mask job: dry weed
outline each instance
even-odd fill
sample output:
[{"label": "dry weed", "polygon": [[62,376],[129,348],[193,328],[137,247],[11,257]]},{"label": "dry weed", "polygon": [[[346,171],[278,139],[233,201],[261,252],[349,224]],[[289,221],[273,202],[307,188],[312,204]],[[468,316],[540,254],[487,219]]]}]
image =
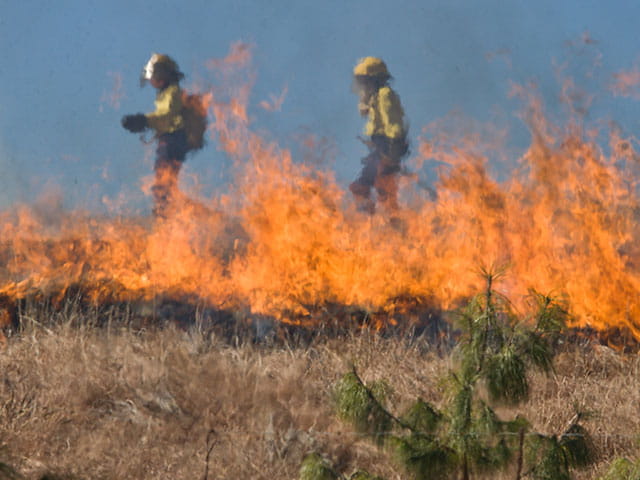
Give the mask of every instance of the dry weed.
[{"label": "dry weed", "polygon": [[[302,457],[311,450],[322,451],[340,470],[350,472],[358,466],[391,480],[402,478],[389,457],[337,420],[332,412],[332,385],[354,363],[365,380],[385,379],[393,387],[392,408],[399,410],[418,396],[437,404],[442,396],[439,381],[448,370],[448,359],[433,353],[421,343],[398,338],[385,338],[365,332],[345,337],[317,340],[310,346],[279,345],[266,347],[249,342],[232,345],[201,329],[160,328],[140,331],[114,324],[108,328],[86,327],[74,320],[46,325],[32,321],[0,351],[0,444],[7,445],[7,461],[28,478],[38,478],[45,472],[61,472],[75,478],[200,479],[206,474],[208,479],[296,479]],[[601,454],[598,465],[577,475],[580,479],[594,478],[615,455],[637,455],[635,441],[640,433],[639,359],[603,349],[574,349],[561,354],[557,361],[555,375],[534,377],[532,399],[520,410],[540,432],[558,432],[572,416],[574,404],[593,413],[586,423]]]}]

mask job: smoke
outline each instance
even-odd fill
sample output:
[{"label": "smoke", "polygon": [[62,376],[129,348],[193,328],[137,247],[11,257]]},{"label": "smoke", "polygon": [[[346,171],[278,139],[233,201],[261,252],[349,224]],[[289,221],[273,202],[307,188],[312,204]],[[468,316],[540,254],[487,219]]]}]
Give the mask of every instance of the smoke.
[{"label": "smoke", "polygon": [[18,175],[18,169],[14,162],[7,152],[7,150],[1,142],[0,144],[0,201],[0,208],[4,209],[15,203],[19,197],[21,189],[24,185]]},{"label": "smoke", "polygon": [[288,90],[288,86],[285,86],[282,91],[278,96],[271,94],[269,100],[264,100],[259,103],[260,107],[265,110],[274,112],[275,111],[280,111],[286,97]]},{"label": "smoke", "polygon": [[119,110],[122,102],[126,97],[125,91],[123,85],[123,78],[121,73],[117,72],[108,72],[108,76],[110,80],[111,85],[109,90],[105,90],[101,96],[99,110],[103,114],[105,106],[107,106],[114,110]]},{"label": "smoke", "polygon": [[640,100],[640,65],[635,65],[629,70],[624,70],[613,74],[613,80],[610,85],[610,89],[614,94],[616,96],[631,98],[635,100]]},{"label": "smoke", "polygon": [[[402,208],[391,217],[384,212],[369,216],[355,209],[353,197],[335,179],[325,157],[335,155],[333,143],[312,132],[302,136],[299,154],[255,131],[250,110],[251,89],[256,79],[251,62],[251,45],[234,43],[225,57],[206,62],[214,81],[207,93],[212,144],[231,158],[235,170],[227,192],[203,199],[194,189],[177,192],[169,219],[153,223],[150,218],[127,217],[79,221],[78,212],[64,212],[59,195],[43,196],[41,203],[0,224],[6,257],[14,259],[1,270],[0,293],[21,297],[33,291],[64,289],[67,284],[84,284],[99,298],[146,298],[163,294],[202,299],[209,304],[292,322],[311,322],[330,305],[353,306],[375,312],[392,312],[401,298],[424,299],[448,309],[476,291],[480,266],[496,264],[511,266],[503,290],[520,307],[530,288],[568,297],[576,324],[599,328],[628,327],[640,338],[638,293],[640,289],[640,253],[633,239],[638,238],[637,213],[640,209],[636,180],[640,172],[634,139],[606,126],[599,137],[585,124],[583,108],[589,108],[591,97],[578,95],[577,82],[561,83],[559,98],[571,105],[564,120],[550,118],[548,105],[532,85],[514,85],[511,93],[521,104],[521,117],[532,141],[522,155],[514,157],[504,150],[508,131],[453,115],[426,128],[411,161],[416,170],[436,165],[436,177],[427,189],[414,174],[401,178]],[[503,179],[492,173],[495,159],[511,160]],[[50,217],[58,222],[56,235],[51,235]],[[603,146],[595,140],[605,135],[610,142]],[[116,206],[127,199],[113,198]]]}]

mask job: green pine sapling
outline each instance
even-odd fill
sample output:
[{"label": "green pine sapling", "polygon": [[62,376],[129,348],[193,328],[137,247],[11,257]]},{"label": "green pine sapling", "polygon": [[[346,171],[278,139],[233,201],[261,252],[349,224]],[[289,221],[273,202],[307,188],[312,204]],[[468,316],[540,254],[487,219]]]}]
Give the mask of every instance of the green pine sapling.
[{"label": "green pine sapling", "polygon": [[[354,369],[342,377],[335,388],[335,403],[337,415],[381,446],[392,451],[399,464],[417,480],[458,478],[465,480],[481,476],[490,476],[497,471],[512,466],[516,480],[527,477],[536,480],[569,480],[571,468],[587,465],[594,457],[586,430],[579,424],[583,414],[577,413],[560,435],[543,435],[532,431],[528,422],[520,416],[508,421],[500,419],[493,408],[502,405],[515,406],[527,400],[530,392],[529,373],[532,367],[551,373],[558,338],[569,314],[562,304],[549,296],[532,293],[534,313],[530,318],[520,319],[507,299],[493,288],[503,272],[485,271],[486,290],[474,297],[454,319],[460,334],[453,355],[453,368],[447,378],[447,392],[440,410],[419,398],[403,415],[396,416],[385,406],[389,387],[383,381],[366,385]],[[307,477],[303,480],[317,480],[325,477]]]}]

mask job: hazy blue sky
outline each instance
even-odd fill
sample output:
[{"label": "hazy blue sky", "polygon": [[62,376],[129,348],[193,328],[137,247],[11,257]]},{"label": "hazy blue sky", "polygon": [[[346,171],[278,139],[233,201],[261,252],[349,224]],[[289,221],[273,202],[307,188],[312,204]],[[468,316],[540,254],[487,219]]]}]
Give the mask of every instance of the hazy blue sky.
[{"label": "hazy blue sky", "polygon": [[[424,126],[456,110],[482,122],[495,115],[512,124],[515,137],[521,136],[515,101],[508,96],[510,82],[535,81],[545,101],[554,106],[559,90],[554,66],[567,60],[574,71],[584,73],[597,57],[601,65],[585,81],[597,96],[593,116],[618,120],[629,133],[639,129],[640,111],[636,100],[611,95],[606,86],[615,72],[633,69],[640,58],[640,1],[549,0],[413,1],[403,0],[291,0],[75,1],[0,0],[0,206],[34,198],[45,184],[61,186],[68,204],[80,203],[97,209],[102,195],[139,191],[140,178],[152,168],[138,137],[120,128],[122,114],[151,110],[154,94],[152,87],[138,88],[140,70],[152,52],[168,53],[176,59],[190,82],[208,59],[225,57],[232,42],[252,42],[256,80],[249,109],[257,127],[288,147],[300,132],[313,131],[335,143],[335,171],[344,184],[357,173],[364,148],[356,139],[363,126],[351,88],[351,71],[358,58],[369,55],[381,56],[387,63],[411,124],[411,138],[414,144]],[[229,160],[211,144],[188,161],[187,170],[211,180],[228,166]],[[287,94],[280,112],[267,112],[257,107],[260,101],[281,93],[286,86]],[[119,77],[122,81],[120,107],[105,100]],[[595,43],[580,44],[586,32]]]}]

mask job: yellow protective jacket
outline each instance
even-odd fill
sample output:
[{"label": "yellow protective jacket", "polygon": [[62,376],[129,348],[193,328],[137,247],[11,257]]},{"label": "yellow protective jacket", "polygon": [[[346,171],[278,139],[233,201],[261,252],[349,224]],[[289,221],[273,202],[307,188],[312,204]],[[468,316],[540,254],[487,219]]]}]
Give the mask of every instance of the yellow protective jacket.
[{"label": "yellow protective jacket", "polygon": [[172,84],[158,92],[155,101],[155,111],[145,115],[147,120],[148,126],[154,129],[157,134],[171,133],[184,128],[182,94],[182,90],[178,84]]},{"label": "yellow protective jacket", "polygon": [[392,139],[402,139],[406,136],[406,132],[403,118],[404,112],[398,95],[388,86],[383,86],[372,97],[368,106],[368,121],[364,128],[364,132],[366,136],[382,135]]}]

